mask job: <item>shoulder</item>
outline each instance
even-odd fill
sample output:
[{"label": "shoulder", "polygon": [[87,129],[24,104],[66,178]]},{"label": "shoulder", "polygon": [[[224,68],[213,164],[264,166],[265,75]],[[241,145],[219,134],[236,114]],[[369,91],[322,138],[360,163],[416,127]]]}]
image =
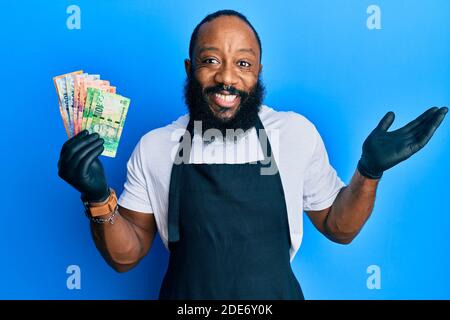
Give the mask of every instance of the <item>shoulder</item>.
[{"label": "shoulder", "polygon": [[308,119],[304,116],[296,112],[292,111],[277,111],[270,107],[263,105],[260,111],[260,118],[264,125],[267,130],[280,130],[280,133],[284,135],[294,136],[298,139],[299,138],[317,138],[318,132],[314,124]]},{"label": "shoulder", "polygon": [[284,167],[288,167],[290,172],[294,172],[296,168],[305,169],[311,158],[315,153],[318,143],[321,139],[315,125],[308,119],[304,116],[294,111],[275,111],[274,109],[264,106],[261,110],[260,116],[264,126],[271,141],[272,147],[278,148],[279,158],[279,164]]},{"label": "shoulder", "polygon": [[151,130],[142,136],[136,146],[130,158],[131,161],[139,161],[146,170],[152,171],[151,168],[158,168],[172,163],[171,158],[173,153],[175,154],[179,139],[184,134],[189,118],[187,114],[182,116],[165,126]]},{"label": "shoulder", "polygon": [[167,125],[159,128],[154,129],[150,131],[143,135],[139,142],[141,149],[156,148],[161,151],[167,148],[177,144],[179,139],[183,134],[186,128],[187,124],[189,120],[189,116],[185,114]]}]

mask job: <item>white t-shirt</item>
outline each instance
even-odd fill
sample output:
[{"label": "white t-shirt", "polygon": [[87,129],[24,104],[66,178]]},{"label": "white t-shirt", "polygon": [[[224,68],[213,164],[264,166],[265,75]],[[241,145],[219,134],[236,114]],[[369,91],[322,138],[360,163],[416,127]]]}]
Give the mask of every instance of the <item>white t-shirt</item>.
[{"label": "white t-shirt", "polygon": [[[322,139],[314,125],[304,117],[294,112],[279,112],[263,104],[258,115],[266,130],[280,175],[284,191],[290,230],[291,243],[290,256],[292,261],[301,244],[303,231],[303,211],[316,211],[330,207],[344,184],[329,163],[328,156]],[[187,113],[165,127],[154,129],[143,136],[137,145],[127,164],[127,179],[124,185],[124,190],[119,199],[119,204],[123,207],[135,211],[154,214],[158,230],[164,244],[168,249],[168,199],[171,171],[180,138],[185,131],[189,118]],[[254,127],[234,143],[218,139],[206,145],[201,139],[193,138],[189,163],[243,163],[264,160],[264,155]]]}]

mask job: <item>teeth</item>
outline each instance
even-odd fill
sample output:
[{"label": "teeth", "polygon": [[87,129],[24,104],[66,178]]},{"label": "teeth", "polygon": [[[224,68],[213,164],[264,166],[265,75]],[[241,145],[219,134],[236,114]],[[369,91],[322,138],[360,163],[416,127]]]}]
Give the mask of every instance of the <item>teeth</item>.
[{"label": "teeth", "polygon": [[230,95],[216,94],[217,97],[222,100],[227,102],[231,102],[238,96],[234,95]]}]

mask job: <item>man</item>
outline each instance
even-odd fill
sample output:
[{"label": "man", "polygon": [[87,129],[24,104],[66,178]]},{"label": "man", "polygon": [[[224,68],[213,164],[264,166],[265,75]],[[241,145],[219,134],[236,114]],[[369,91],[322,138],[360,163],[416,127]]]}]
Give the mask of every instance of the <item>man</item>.
[{"label": "man", "polygon": [[[387,131],[395,119],[392,112],[387,113],[363,144],[362,155],[349,185],[345,186],[329,163],[323,141],[314,126],[302,116],[292,112],[278,112],[262,104],[264,89],[260,79],[262,50],[259,36],[248,20],[238,12],[226,10],[210,14],[195,28],[190,42],[189,59],[185,60],[186,74],[185,99],[190,113],[165,127],[151,131],[140,140],[127,164],[128,172],[124,190],[117,205],[115,193],[108,186],[102,166],[98,158],[103,149],[103,140],[96,134],[81,133],[67,141],[62,148],[58,174],[81,193],[89,215],[95,244],[107,262],[117,271],[124,272],[135,266],[149,252],[157,229],[170,252],[169,265],[160,290],[160,299],[303,299],[301,288],[291,269],[290,262],[299,248],[302,235],[302,209],[318,230],[334,242],[348,244],[355,238],[367,220],[373,208],[377,186],[384,171],[411,156],[427,143],[447,113],[447,108],[431,108],[404,127],[391,132]],[[216,132],[207,138],[196,130],[197,120],[201,125],[201,130]],[[233,152],[240,149],[245,143],[257,152]],[[223,152],[234,156],[220,159],[213,156]],[[239,132],[228,138],[229,130]]]}]

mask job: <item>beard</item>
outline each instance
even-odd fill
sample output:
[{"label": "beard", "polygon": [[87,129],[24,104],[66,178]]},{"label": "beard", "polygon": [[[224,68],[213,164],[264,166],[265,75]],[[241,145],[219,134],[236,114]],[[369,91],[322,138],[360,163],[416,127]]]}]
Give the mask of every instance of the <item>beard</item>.
[{"label": "beard", "polygon": [[[194,121],[201,121],[203,132],[209,129],[216,129],[220,131],[223,137],[227,137],[226,132],[228,128],[235,131],[240,129],[244,132],[254,127],[258,118],[258,114],[265,95],[265,88],[259,76],[256,84],[252,90],[248,92],[239,90],[232,86],[225,88],[224,84],[203,88],[193,73],[186,80],[184,88],[184,99],[189,111],[190,118]],[[208,100],[208,95],[218,93],[223,90],[226,90],[229,94],[238,95],[240,99],[240,104],[234,114],[228,118],[221,118],[214,114],[209,105]]]}]

